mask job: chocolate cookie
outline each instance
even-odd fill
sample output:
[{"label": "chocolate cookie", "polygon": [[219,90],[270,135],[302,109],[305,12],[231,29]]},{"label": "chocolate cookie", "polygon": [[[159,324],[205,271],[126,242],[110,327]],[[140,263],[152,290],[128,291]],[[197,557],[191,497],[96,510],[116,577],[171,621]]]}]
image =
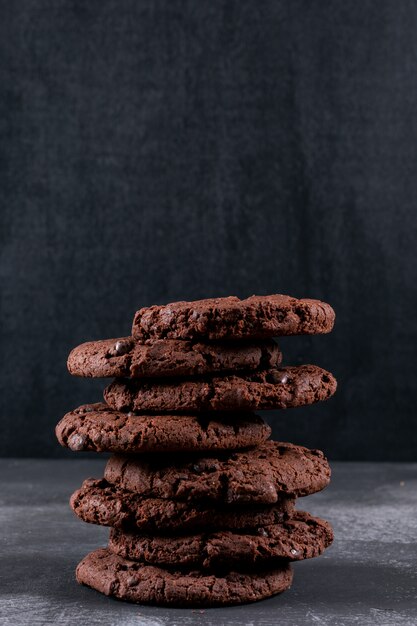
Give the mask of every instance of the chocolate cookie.
[{"label": "chocolate cookie", "polygon": [[225,339],[262,338],[285,335],[329,333],[333,328],[335,313],[329,304],[317,300],[296,298],[279,294],[267,296],[255,296],[242,300],[236,297],[208,299],[191,302],[177,302],[162,306],[154,306],[143,308],[136,312],[131,335],[145,339],[150,337],[161,338],[188,339],[203,338],[212,340]]},{"label": "chocolate cookie", "polygon": [[292,581],[292,572],[288,564],[283,564],[270,569],[253,572],[228,571],[224,573],[210,573],[202,571],[175,571],[127,560],[103,548],[89,553],[79,564],[76,571],[77,581],[95,589],[106,595],[133,602],[163,606],[204,607],[240,604],[260,600],[288,589]]},{"label": "chocolate cookie", "polygon": [[197,451],[239,449],[258,445],[270,437],[271,429],[260,417],[252,413],[240,414],[229,414],[217,413],[213,414],[148,416],[115,411],[102,402],[83,406],[66,414],[56,427],[56,435],[62,446],[68,447],[74,451],[86,450],[100,452],[106,451],[127,453]]},{"label": "chocolate cookie", "polygon": [[266,370],[253,373],[221,377],[194,379],[179,379],[171,381],[160,381],[150,382],[137,379],[117,379],[106,388],[104,394],[105,401],[114,409],[156,412],[181,412],[219,410],[226,411],[274,409],[295,407],[325,400],[335,393],[337,384],[332,374],[317,366],[311,365],[304,365],[297,367],[288,367]]},{"label": "chocolate cookie", "polygon": [[278,523],[289,516],[294,508],[294,498],[284,496],[274,505],[265,505],[237,506],[233,507],[205,505],[201,503],[192,503],[156,498],[146,498],[132,492],[115,487],[103,479],[88,479],[83,482],[82,487],[73,494],[70,501],[71,509],[83,520],[90,523],[127,529],[138,529],[145,532],[184,532],[191,529],[211,530],[250,528]]},{"label": "chocolate cookie", "polygon": [[155,565],[212,568],[235,564],[256,565],[279,559],[294,561],[317,557],[333,542],[333,530],[327,521],[312,516],[305,512],[297,511],[289,519],[276,524],[259,526],[250,532],[228,531],[175,536],[147,535],[115,529],[110,530],[109,549],[125,558]]},{"label": "chocolate cookie", "polygon": [[142,378],[203,375],[216,373],[231,372],[238,370],[252,370],[270,368],[280,364],[282,357],[278,346],[274,341],[205,343],[177,340],[158,340],[144,344],[139,343],[130,337],[84,343],[72,350],[68,358],[67,365],[71,374],[86,377],[133,377]]},{"label": "chocolate cookie", "polygon": [[135,457],[123,456],[112,456],[107,463],[104,478],[116,487],[137,493],[145,497],[164,498],[175,500],[234,503],[253,502],[267,504],[276,503],[283,494],[295,496],[305,496],[323,489],[330,482],[330,469],[327,461],[321,451],[309,449],[289,443],[268,441],[253,449],[239,452],[221,453],[204,458],[193,455],[187,459],[184,455]]}]

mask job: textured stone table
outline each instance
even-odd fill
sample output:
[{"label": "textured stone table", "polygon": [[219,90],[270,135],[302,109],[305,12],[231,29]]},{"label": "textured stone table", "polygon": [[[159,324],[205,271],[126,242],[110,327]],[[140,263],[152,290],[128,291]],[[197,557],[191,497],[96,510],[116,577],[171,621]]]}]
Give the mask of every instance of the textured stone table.
[{"label": "textured stone table", "polygon": [[0,523],[1,533],[0,556],[0,626],[59,624],[75,626],[83,624],[136,626],[209,625],[298,626],[315,624],[347,626],[351,624],[389,626],[417,625],[417,465],[333,463],[333,482],[326,491],[299,501],[299,507],[329,519],[334,526],[336,537],[333,547],[321,558],[296,564],[293,587],[283,595],[258,603],[235,608],[199,610],[165,609],[127,604],[101,595],[94,591],[76,584],[74,574],[75,565],[88,551],[105,544],[108,530],[80,522],[68,508],[68,497],[86,476],[101,476],[104,460],[0,460]]}]

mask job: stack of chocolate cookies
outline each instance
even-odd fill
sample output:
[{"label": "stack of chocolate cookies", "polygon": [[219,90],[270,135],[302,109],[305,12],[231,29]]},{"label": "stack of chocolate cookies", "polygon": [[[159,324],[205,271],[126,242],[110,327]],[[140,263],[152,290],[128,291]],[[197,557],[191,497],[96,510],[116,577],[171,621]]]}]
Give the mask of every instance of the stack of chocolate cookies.
[{"label": "stack of chocolate cookies", "polygon": [[281,351],[272,338],[284,335],[328,333],[334,325],[334,312],[329,305],[319,301],[276,295],[240,299],[233,297],[178,303],[141,309],[135,315],[131,337],[85,343],[72,351],[68,360],[69,371],[76,376],[117,377],[105,390],[103,403],[84,405],[66,415],[55,429],[60,444],[76,451],[112,452],[102,479],[87,479],[71,498],[71,508],[84,521],[111,527],[108,547],[93,551],[77,566],[77,580],[108,595],[135,602],[177,606],[208,606],[237,604],[261,599],[286,590],[292,583],[291,562],[318,556],[332,541],[332,529],[327,522],[295,509],[295,499],[322,490],[330,480],[330,469],[322,452],[268,439],[272,430],[254,410],[283,409],[328,399],[337,388],[333,375],[315,365],[283,366]]}]

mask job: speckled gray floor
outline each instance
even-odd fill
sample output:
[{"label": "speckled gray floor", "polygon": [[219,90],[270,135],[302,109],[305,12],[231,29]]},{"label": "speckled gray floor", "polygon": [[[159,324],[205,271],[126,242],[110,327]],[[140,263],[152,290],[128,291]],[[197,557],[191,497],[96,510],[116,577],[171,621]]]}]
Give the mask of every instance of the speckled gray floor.
[{"label": "speckled gray floor", "polygon": [[70,494],[87,476],[100,476],[105,462],[101,459],[76,460],[0,460],[0,467],[0,622],[2,626],[58,624],[76,626],[83,624],[96,625],[150,626],[195,625],[220,626],[233,624],[261,626],[345,625],[416,626],[417,620],[417,465],[334,463],[332,485],[323,493],[300,500],[299,507],[329,519],[334,526],[336,537],[333,547],[321,558],[296,564],[293,588],[282,595],[256,604],[235,608],[199,611],[155,608],[128,604],[105,597],[94,591],[77,585],[74,579],[74,567],[89,550],[104,544],[109,530],[83,523],[72,514],[67,503]]}]

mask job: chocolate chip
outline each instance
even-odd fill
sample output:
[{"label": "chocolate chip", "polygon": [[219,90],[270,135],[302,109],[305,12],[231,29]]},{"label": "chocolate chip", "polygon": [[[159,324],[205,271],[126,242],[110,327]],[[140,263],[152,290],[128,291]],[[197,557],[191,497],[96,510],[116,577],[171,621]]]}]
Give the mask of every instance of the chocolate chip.
[{"label": "chocolate chip", "polygon": [[132,411],[129,411],[127,414],[128,417],[136,416],[136,413]]},{"label": "chocolate chip", "polygon": [[214,461],[205,460],[195,464],[193,466],[193,470],[198,473],[209,472],[214,472],[219,470],[220,468],[219,464]]},{"label": "chocolate chip", "polygon": [[258,535],[265,536],[263,537],[267,537],[269,536],[267,532],[264,528],[261,527],[257,529]]},{"label": "chocolate chip", "polygon": [[241,496],[234,491],[232,490],[227,490],[226,494],[225,495],[225,500],[227,504],[231,504],[232,503],[237,502],[242,499],[242,496]]},{"label": "chocolate chip", "polygon": [[134,576],[129,576],[126,580],[126,582],[127,586],[132,587],[137,585],[138,583],[138,582],[137,578],[133,577]]},{"label": "chocolate chip", "polygon": [[290,551],[292,555],[296,555],[299,554],[299,551],[295,549],[291,549]]},{"label": "chocolate chip", "polygon": [[267,382],[269,382],[275,384],[284,384],[288,382],[288,376],[283,372],[278,370],[274,370],[268,374],[267,378]]},{"label": "chocolate chip", "polygon": [[81,407],[75,411],[79,414],[83,414],[85,413],[94,411],[94,408],[88,405],[87,406]]},{"label": "chocolate chip", "polygon": [[126,354],[131,348],[131,343],[127,341],[119,340],[115,343],[114,349],[115,353],[120,356],[121,355]]},{"label": "chocolate chip", "polygon": [[86,438],[84,436],[77,434],[75,434],[70,437],[68,444],[71,450],[75,451],[79,451],[83,450],[86,442]]}]

